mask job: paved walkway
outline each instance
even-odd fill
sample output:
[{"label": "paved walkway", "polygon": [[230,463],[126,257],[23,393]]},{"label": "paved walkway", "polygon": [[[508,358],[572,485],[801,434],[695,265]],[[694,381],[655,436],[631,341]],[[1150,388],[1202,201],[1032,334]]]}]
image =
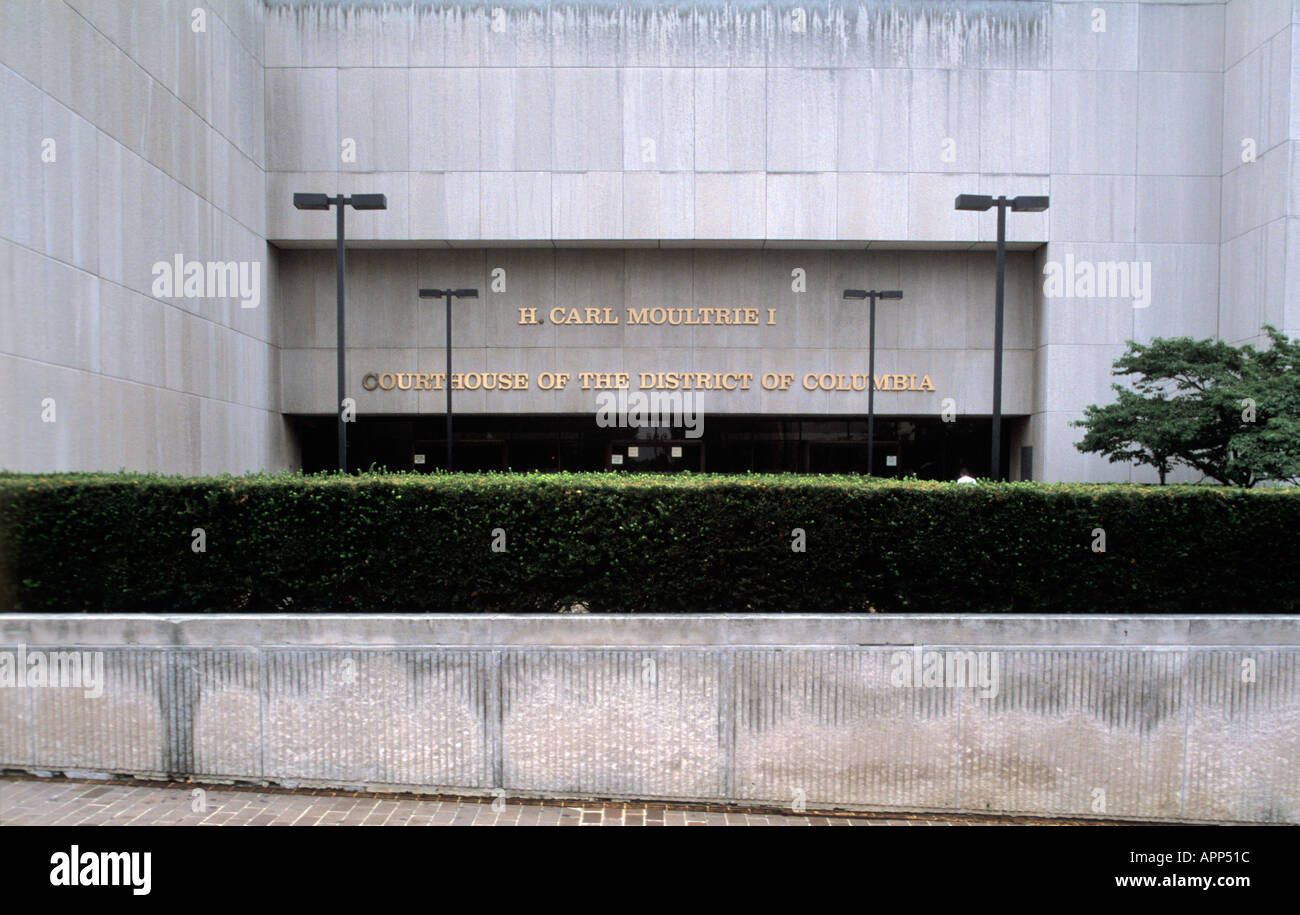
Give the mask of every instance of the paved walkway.
[{"label": "paved walkway", "polygon": [[906,815],[821,815],[655,804],[448,797],[427,797],[332,791],[200,786],[190,784],[48,779],[20,776],[0,777],[0,825],[92,826],[97,825],[365,825],[412,826],[443,825],[677,826],[814,825],[857,826],[1006,825],[1017,820],[964,818],[940,819]]}]

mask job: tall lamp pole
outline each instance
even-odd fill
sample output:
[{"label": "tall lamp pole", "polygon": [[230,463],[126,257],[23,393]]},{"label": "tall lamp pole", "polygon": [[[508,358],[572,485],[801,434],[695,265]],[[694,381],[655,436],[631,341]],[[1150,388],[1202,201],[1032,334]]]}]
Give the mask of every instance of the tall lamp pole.
[{"label": "tall lamp pole", "polygon": [[445,358],[446,366],[445,382],[446,396],[446,469],[450,472],[453,468],[453,456],[452,433],[453,424],[452,395],[452,298],[478,298],[478,289],[449,289],[421,289],[417,292],[421,298],[445,297],[446,303],[446,332],[445,336],[446,352]]},{"label": "tall lamp pole", "polygon": [[386,210],[386,197],[382,194],[329,195],[321,193],[293,193],[293,204],[299,210],[328,210],[331,205],[337,208],[336,225],[337,347],[337,404],[338,468],[340,473],[347,472],[346,439],[346,424],[344,419],[345,381],[345,341],[344,337],[345,299],[345,240],[344,209],[347,204],[358,210]]},{"label": "tall lamp pole", "polygon": [[1003,349],[1004,311],[1005,237],[1006,209],[1018,212],[1043,212],[1049,207],[1048,196],[1021,196],[1013,197],[963,194],[956,197],[955,209],[967,211],[986,211],[994,206],[998,208],[996,257],[994,352],[991,452],[991,479],[996,482],[1001,479],[1000,455],[1001,449],[1001,404]]},{"label": "tall lamp pole", "polygon": [[885,291],[871,290],[845,289],[843,295],[845,299],[870,299],[869,337],[868,423],[868,476],[873,475],[874,463],[874,398],[875,376],[874,372],[876,299],[903,299],[903,293],[899,290],[889,290]]}]

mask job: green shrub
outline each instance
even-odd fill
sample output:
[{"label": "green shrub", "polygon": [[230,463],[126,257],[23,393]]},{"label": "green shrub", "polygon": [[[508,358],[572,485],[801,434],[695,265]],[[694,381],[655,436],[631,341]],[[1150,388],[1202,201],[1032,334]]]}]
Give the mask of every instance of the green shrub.
[{"label": "green shrub", "polygon": [[[1297,612],[1300,608],[1300,492],[1209,487],[1058,484],[977,485],[814,476],[593,474],[168,477],[134,474],[0,475],[0,608],[28,612],[548,612],[578,603],[607,612],[961,612],[1172,613]],[[806,551],[792,550],[794,528],[806,531]],[[193,551],[194,528],[205,531],[206,551]],[[1105,531],[1105,553],[1093,550],[1095,528]],[[505,552],[491,550],[496,528],[505,533]]]}]

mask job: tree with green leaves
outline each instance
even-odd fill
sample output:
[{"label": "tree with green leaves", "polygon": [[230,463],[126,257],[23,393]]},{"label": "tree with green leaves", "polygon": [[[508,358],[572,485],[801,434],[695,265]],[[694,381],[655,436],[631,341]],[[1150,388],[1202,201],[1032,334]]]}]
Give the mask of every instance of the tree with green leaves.
[{"label": "tree with green leaves", "polygon": [[1072,424],[1086,429],[1083,439],[1075,445],[1081,452],[1105,454],[1111,462],[1130,462],[1155,467],[1162,485],[1173,466],[1183,464],[1224,485],[1251,487],[1264,480],[1300,483],[1300,340],[1292,340],[1269,325],[1264,327],[1271,346],[1261,351],[1248,344],[1238,347],[1213,339],[1157,338],[1146,344],[1129,341],[1127,351],[1114,363],[1112,375],[1137,377],[1130,386],[1112,385],[1118,399],[1110,405],[1086,407],[1084,419]]}]

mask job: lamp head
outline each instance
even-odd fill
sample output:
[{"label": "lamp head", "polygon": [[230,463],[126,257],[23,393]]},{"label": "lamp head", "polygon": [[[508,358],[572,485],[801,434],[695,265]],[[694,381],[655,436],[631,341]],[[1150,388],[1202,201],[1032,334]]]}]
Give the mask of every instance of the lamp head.
[{"label": "lamp head", "polygon": [[383,210],[387,209],[385,194],[355,194],[350,196],[349,201],[353,208],[359,210]]},{"label": "lamp head", "polygon": [[293,193],[293,204],[297,209],[304,210],[328,210],[330,203],[330,199],[328,195],[321,193]]},{"label": "lamp head", "polygon": [[418,295],[423,298],[438,297],[478,298],[478,290],[473,288],[463,288],[461,289],[418,289]]},{"label": "lamp head", "polygon": [[991,208],[993,204],[993,197],[989,195],[961,194],[956,197],[955,205],[955,209],[959,210],[974,211],[985,211]]},{"label": "lamp head", "polygon": [[1042,212],[1049,208],[1049,196],[1018,196],[1012,199],[1012,207],[1013,211],[1024,212]]}]

